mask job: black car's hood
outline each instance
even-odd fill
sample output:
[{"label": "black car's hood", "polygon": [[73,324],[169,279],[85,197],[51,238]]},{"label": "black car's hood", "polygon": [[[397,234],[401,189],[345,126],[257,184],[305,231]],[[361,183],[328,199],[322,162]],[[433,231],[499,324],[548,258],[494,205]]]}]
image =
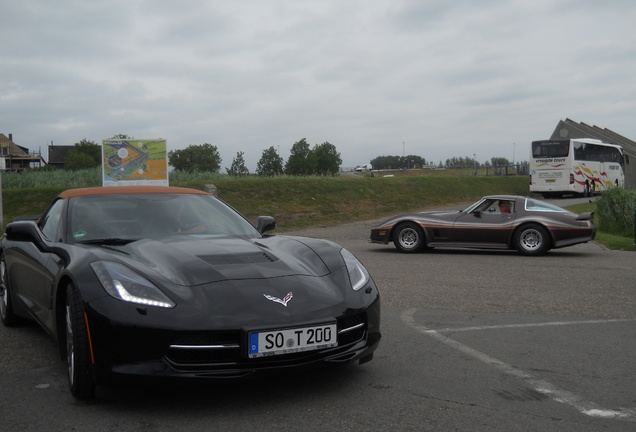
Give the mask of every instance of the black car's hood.
[{"label": "black car's hood", "polygon": [[223,238],[181,238],[175,237],[161,241],[142,240],[117,248],[133,260],[156,271],[176,285],[193,286],[228,280],[259,279],[272,278],[296,275],[301,276],[323,276],[329,274],[329,269],[317,253],[303,242],[296,238],[280,237],[276,236],[257,239]]}]

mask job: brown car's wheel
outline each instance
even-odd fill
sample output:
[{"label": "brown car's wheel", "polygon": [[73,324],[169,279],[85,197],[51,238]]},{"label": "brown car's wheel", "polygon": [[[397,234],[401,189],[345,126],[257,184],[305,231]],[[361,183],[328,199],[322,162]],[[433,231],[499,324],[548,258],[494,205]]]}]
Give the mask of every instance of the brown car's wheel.
[{"label": "brown car's wheel", "polygon": [[413,253],[422,250],[425,246],[425,239],[423,230],[419,225],[412,222],[407,222],[399,225],[396,229],[393,236],[393,241],[396,248],[402,252],[409,253]]},{"label": "brown car's wheel", "polygon": [[66,352],[68,371],[69,385],[72,395],[78,398],[90,398],[94,396],[95,387],[92,375],[91,359],[88,332],[81,298],[73,285],[69,284],[67,288],[67,294],[65,311],[66,333]]},{"label": "brown car's wheel", "polygon": [[537,224],[528,224],[521,227],[515,232],[514,239],[514,245],[519,252],[524,255],[540,255],[546,252],[550,249],[550,238],[548,233],[545,228]]}]

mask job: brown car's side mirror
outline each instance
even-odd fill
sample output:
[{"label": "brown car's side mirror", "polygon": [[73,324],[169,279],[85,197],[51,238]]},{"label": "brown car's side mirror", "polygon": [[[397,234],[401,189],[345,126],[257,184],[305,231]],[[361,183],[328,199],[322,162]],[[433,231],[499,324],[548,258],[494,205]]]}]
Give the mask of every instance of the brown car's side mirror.
[{"label": "brown car's side mirror", "polygon": [[275,219],[271,216],[259,216],[257,219],[257,224],[256,229],[262,234],[263,234],[268,231],[274,230],[276,228],[276,224]]}]

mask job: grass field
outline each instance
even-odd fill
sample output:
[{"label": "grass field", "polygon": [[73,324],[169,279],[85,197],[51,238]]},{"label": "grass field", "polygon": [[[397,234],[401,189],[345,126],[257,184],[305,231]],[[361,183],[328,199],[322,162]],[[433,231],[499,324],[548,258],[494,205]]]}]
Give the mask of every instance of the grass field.
[{"label": "grass field", "polygon": [[[218,189],[218,196],[252,220],[259,215],[270,215],[275,217],[281,230],[320,225],[330,225],[356,220],[372,219],[403,211],[414,210],[472,201],[486,194],[500,193],[513,194],[527,194],[527,177],[407,176],[387,177],[351,176],[323,178],[310,177],[244,178],[218,178],[211,181],[200,180],[180,183],[172,181],[172,185],[189,187],[203,190],[206,184],[214,184]],[[69,187],[3,189],[3,220],[5,225],[18,215],[42,213],[56,195]]]},{"label": "grass field", "polygon": [[[217,187],[218,196],[253,221],[260,215],[270,215],[276,218],[279,232],[314,226],[328,226],[360,220],[377,219],[397,213],[471,202],[487,194],[505,194],[528,195],[528,180],[526,176],[469,176],[462,173],[451,175],[429,170],[414,170],[386,173],[375,173],[372,178],[369,173],[343,175],[336,177],[287,177],[265,178],[253,177],[235,178],[224,176],[186,178],[182,181],[171,180],[171,184],[203,190],[208,183]],[[3,227],[17,215],[42,213],[57,194],[70,187],[96,186],[89,179],[88,184],[68,186],[17,188],[3,189]],[[634,250],[633,239],[627,237],[611,236],[598,232],[598,240],[613,249]],[[595,204],[585,204],[571,210],[577,212],[595,210]]]}]

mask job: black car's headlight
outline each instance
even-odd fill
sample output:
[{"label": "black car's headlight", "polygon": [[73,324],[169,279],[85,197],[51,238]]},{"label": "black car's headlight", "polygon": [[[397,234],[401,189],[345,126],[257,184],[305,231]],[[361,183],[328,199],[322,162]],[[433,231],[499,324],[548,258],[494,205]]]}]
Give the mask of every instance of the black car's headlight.
[{"label": "black car's headlight", "polygon": [[115,298],[125,301],[142,305],[169,308],[173,308],[176,304],[171,300],[151,282],[124,265],[118,263],[107,261],[92,262],[91,265],[100,282],[108,294]]},{"label": "black car's headlight", "polygon": [[370,276],[367,270],[353,254],[347,250],[343,248],[340,252],[345,262],[348,272],[352,287],[356,291],[360,290],[364,286],[365,286],[370,279]]}]

